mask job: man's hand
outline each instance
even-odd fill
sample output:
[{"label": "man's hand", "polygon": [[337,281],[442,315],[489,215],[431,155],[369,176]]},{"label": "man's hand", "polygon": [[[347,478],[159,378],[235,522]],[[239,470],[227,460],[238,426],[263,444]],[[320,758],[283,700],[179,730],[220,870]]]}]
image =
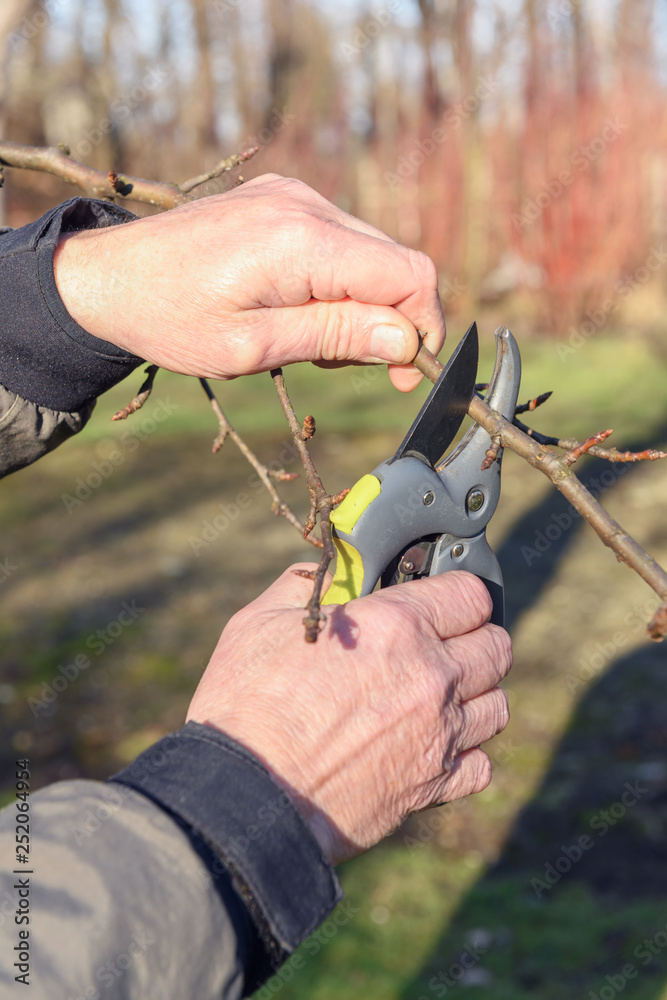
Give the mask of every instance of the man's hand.
[{"label": "man's hand", "polygon": [[107,229],[87,231],[63,237],[56,248],[55,271],[58,289],[69,313],[87,331],[159,366],[185,374],[224,379],[266,370],[295,361],[336,362],[389,361],[392,382],[403,391],[413,389],[422,376],[409,364],[420,347],[416,330],[428,331],[426,344],[436,355],[444,343],[445,325],[437,290],[437,273],[433,263],[426,255],[403,247],[378,230],[345,213],[300,181],[267,174],[219,196],[208,197],[165,213]]},{"label": "man's hand", "polygon": [[506,631],[487,623],[492,604],[484,583],[468,573],[452,573],[402,584],[327,610],[328,621],[315,646],[303,642],[303,610],[311,584],[288,571],[260,597],[233,617],[226,627],[191,704],[187,718],[219,728],[252,750],[289,792],[332,863],[338,863],[367,849],[397,827],[409,813],[484,789],[492,776],[488,756],[477,747],[503,729],[509,718],[505,693],[496,686],[511,667],[511,645]]}]

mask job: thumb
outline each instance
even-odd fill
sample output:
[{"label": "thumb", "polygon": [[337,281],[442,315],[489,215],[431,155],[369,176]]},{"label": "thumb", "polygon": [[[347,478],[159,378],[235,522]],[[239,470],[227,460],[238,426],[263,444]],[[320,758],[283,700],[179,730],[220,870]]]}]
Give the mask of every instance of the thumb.
[{"label": "thumb", "polygon": [[[304,360],[311,361],[385,363],[396,365],[408,365],[415,356],[419,347],[419,337],[413,324],[394,307],[370,304],[346,298],[338,301],[320,301],[312,299],[303,305],[283,307],[276,318],[289,332],[289,339],[293,344],[291,361]],[[284,351],[288,336],[279,339],[284,361]]]}]

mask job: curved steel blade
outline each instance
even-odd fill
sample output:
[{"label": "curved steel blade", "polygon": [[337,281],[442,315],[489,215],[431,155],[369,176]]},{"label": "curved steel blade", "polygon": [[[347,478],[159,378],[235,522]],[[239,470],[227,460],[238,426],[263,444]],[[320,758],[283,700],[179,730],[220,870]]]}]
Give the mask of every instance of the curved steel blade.
[{"label": "curved steel blade", "polygon": [[405,438],[391,461],[410,455],[420,458],[433,467],[454,438],[467,411],[474,389],[478,364],[478,337],[476,323],[473,323],[459,343]]}]

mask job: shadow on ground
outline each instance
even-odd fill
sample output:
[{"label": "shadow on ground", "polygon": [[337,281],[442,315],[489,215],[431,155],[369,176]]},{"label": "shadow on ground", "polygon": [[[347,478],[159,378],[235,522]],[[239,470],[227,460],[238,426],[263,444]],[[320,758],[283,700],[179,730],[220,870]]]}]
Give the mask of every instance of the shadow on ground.
[{"label": "shadow on ground", "polygon": [[450,927],[411,986],[403,994],[405,999],[446,996],[455,985],[465,985],[471,997],[495,998],[537,996],[549,1000],[574,997],[610,999],[623,990],[634,998],[661,998],[667,971],[667,730],[665,723],[667,676],[664,647],[651,645],[617,661],[581,700],[538,793],[520,814],[496,864],[476,884],[452,918]]},{"label": "shadow on ground", "polygon": [[[667,651],[664,644],[647,644],[619,659],[613,645],[601,650],[585,682],[611,662],[578,702],[545,776],[532,800],[519,814],[495,862],[467,894],[426,963],[401,995],[404,1000],[433,1000],[463,987],[471,998],[519,998],[610,1000],[622,992],[629,997],[653,1000],[666,996],[667,961]],[[552,530],[538,553],[535,539],[545,539],[548,526],[567,524],[561,517],[570,509],[559,494],[551,492],[512,528],[498,552],[506,581],[511,581],[507,594],[508,629],[539,601],[577,537],[577,529]],[[605,480],[600,463],[590,463],[580,477],[597,491],[633,473],[633,467],[613,466]],[[568,680],[574,693],[587,685],[574,669]],[[667,428],[661,429],[651,446],[664,442]]]}]

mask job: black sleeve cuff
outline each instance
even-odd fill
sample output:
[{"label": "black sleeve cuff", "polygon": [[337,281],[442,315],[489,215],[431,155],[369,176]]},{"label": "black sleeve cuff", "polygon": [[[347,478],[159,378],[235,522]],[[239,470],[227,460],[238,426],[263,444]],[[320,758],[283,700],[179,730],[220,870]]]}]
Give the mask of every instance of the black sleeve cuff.
[{"label": "black sleeve cuff", "polygon": [[191,722],[182,729],[160,741],[110,780],[129,785],[186,822],[222,859],[261,936],[274,970],[328,915],[342,898],[340,883],[322,853],[319,844],[287,794],[276,783],[261,763],[244,747],[217,729]]},{"label": "black sleeve cuff", "polygon": [[60,236],[64,233],[121,224],[136,217],[113,203],[75,197],[52,209],[35,222],[16,230],[0,234],[0,383],[26,400],[55,410],[71,412],[78,410],[127,376],[142,360],[117,347],[88,334],[68,313],[57,290],[53,268],[54,249]]}]

